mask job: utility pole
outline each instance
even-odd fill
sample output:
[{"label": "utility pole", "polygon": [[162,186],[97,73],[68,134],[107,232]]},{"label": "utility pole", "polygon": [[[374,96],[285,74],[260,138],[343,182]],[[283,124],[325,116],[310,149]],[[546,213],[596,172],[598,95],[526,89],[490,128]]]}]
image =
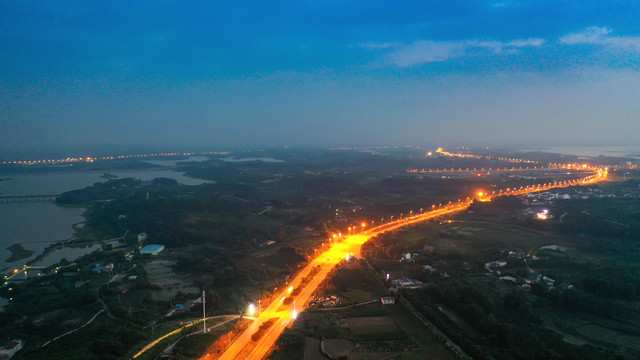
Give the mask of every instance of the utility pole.
[{"label": "utility pole", "polygon": [[202,295],[203,311],[203,333],[206,333],[206,319],[205,302],[206,304],[205,295],[205,291],[203,287]]}]

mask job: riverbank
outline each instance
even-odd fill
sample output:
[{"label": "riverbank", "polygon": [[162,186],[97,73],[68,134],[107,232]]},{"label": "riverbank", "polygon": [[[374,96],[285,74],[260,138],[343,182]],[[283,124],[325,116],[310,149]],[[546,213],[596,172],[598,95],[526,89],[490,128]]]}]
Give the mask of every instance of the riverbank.
[{"label": "riverbank", "polygon": [[119,177],[116,175],[114,175],[110,173],[105,173],[99,178],[106,179],[115,179]]},{"label": "riverbank", "polygon": [[[34,261],[37,255],[46,252],[49,246],[56,243],[66,243],[75,240],[76,233],[81,233],[86,209],[84,206],[72,206],[59,204],[52,202],[18,202],[20,203],[0,204],[0,270],[15,269]],[[36,194],[60,194],[68,191],[82,189],[95,183],[105,181],[104,174],[125,178],[130,177],[144,181],[150,181],[156,178],[171,178],[185,185],[198,185],[208,181],[189,177],[172,167],[153,165],[155,166],[136,169],[94,169],[48,172],[44,171],[36,172],[1,174],[0,193],[5,196]],[[13,262],[4,261],[13,255],[7,248],[14,244],[20,244],[27,250],[34,251],[31,256],[24,258],[12,258]],[[97,236],[87,240],[97,240],[102,238]]]}]

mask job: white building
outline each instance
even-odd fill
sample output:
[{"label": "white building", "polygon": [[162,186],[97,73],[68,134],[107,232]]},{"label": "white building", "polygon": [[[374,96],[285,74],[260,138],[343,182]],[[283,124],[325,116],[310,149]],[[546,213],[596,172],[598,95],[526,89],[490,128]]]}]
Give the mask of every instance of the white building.
[{"label": "white building", "polygon": [[138,242],[142,242],[146,241],[148,237],[147,233],[140,233],[137,235],[138,241]]},{"label": "white building", "polygon": [[393,297],[382,297],[381,299],[381,303],[384,305],[395,304],[395,298]]},{"label": "white building", "polygon": [[18,339],[14,339],[8,344],[0,349],[0,358],[4,357],[8,359],[9,359],[15,355],[18,351],[22,349],[22,340]]}]

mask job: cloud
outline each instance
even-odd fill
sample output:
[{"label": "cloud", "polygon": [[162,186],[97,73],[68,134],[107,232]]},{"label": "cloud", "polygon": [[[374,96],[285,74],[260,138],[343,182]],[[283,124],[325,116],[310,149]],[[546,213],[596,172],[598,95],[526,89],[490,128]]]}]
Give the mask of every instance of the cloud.
[{"label": "cloud", "polygon": [[406,44],[398,43],[388,46],[366,47],[373,49],[388,49],[389,51],[386,55],[387,60],[393,65],[400,67],[409,67],[425,63],[441,62],[456,58],[460,58],[468,56],[473,56],[484,51],[488,51],[493,54],[506,53],[512,53],[521,48],[528,47],[538,47],[543,45],[546,41],[544,39],[532,38],[530,39],[516,39],[511,41],[505,42],[494,40],[482,40],[474,39],[458,41],[443,41],[421,40]]},{"label": "cloud", "polygon": [[559,42],[568,45],[590,45],[599,46],[610,50],[626,52],[640,53],[640,36],[617,36],[611,35],[613,31],[611,29],[604,27],[597,27],[593,26],[585,29],[583,31],[570,33],[559,38]]},{"label": "cloud", "polygon": [[465,45],[461,42],[447,42],[425,41],[417,41],[410,44],[400,46],[388,55],[393,64],[400,67],[408,67],[423,63],[436,62],[441,62],[452,58],[464,56],[465,51]]},{"label": "cloud", "polygon": [[492,7],[495,8],[505,8],[510,7],[517,6],[520,4],[515,4],[511,2],[505,1],[507,2],[497,2],[492,4]]},{"label": "cloud", "polygon": [[357,47],[374,50],[379,49],[387,49],[399,46],[401,44],[397,42],[378,43],[376,42],[368,42],[366,43],[357,44]]}]

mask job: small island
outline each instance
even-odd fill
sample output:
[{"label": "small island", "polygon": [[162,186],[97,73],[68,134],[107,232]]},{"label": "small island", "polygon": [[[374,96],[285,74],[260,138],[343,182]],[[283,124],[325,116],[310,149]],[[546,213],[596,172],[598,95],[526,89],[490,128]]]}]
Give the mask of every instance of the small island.
[{"label": "small island", "polygon": [[114,175],[110,173],[107,172],[105,173],[101,176],[100,177],[100,178],[107,179],[114,179],[119,177],[116,175]]},{"label": "small island", "polygon": [[4,261],[8,263],[9,263],[17,261],[23,259],[31,257],[34,253],[34,251],[26,249],[21,245],[23,244],[14,244],[5,249],[7,249],[12,253],[10,257]]}]

